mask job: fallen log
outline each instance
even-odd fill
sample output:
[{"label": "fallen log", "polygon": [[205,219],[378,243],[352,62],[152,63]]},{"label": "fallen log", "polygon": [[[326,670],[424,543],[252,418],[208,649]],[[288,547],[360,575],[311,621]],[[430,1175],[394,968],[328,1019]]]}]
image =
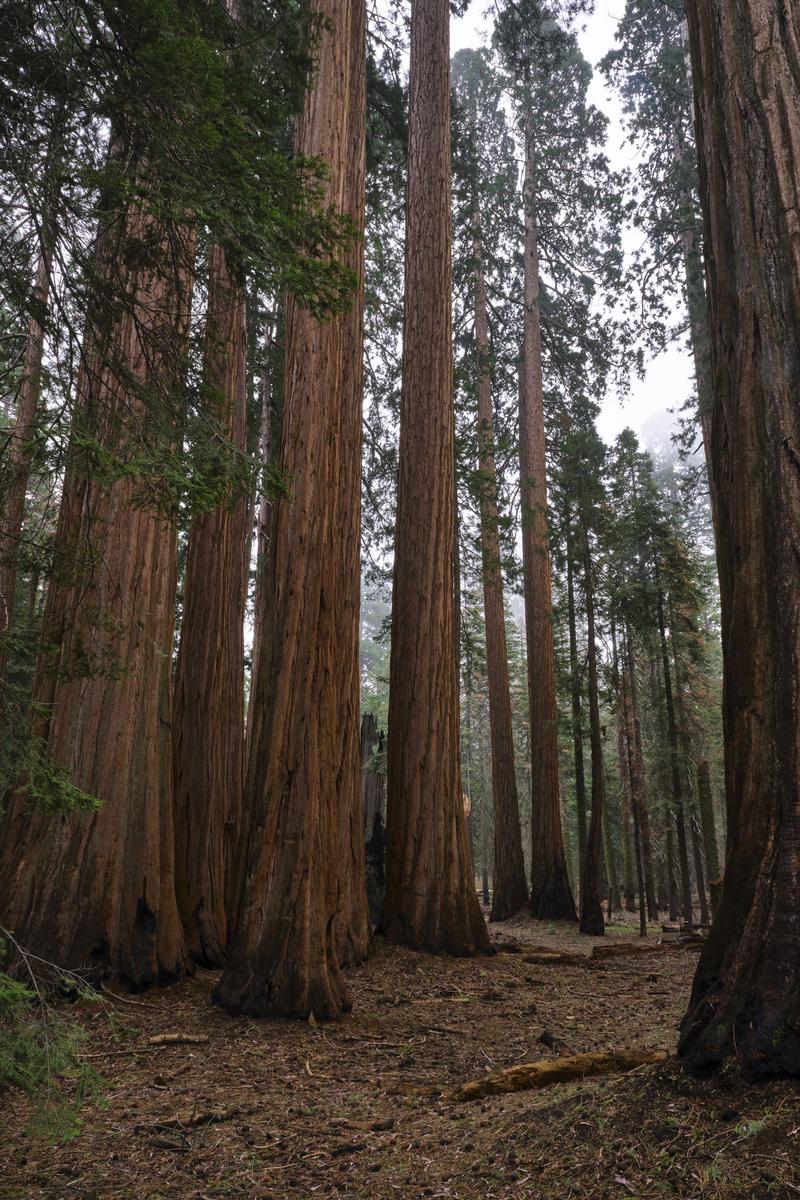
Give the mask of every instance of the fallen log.
[{"label": "fallen log", "polygon": [[522,956],[522,962],[526,964],[584,966],[589,961],[586,956],[550,950],[537,950]]},{"label": "fallen log", "polygon": [[668,1054],[662,1050],[633,1049],[593,1052],[566,1057],[519,1064],[501,1071],[491,1073],[480,1079],[463,1084],[452,1093],[451,1099],[458,1101],[473,1101],[487,1096],[543,1087],[604,1074],[630,1071],[640,1066],[665,1060]]},{"label": "fallen log", "polygon": [[628,956],[634,956],[662,951],[668,948],[666,944],[662,942],[638,943],[624,942],[593,946],[591,958],[597,960]]}]

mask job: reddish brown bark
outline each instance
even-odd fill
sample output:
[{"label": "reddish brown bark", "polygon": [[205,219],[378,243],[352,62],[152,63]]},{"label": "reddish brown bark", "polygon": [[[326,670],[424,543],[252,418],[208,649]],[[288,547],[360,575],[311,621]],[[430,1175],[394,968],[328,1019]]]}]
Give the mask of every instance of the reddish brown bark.
[{"label": "reddish brown bark", "polygon": [[474,287],[474,324],[478,405],[478,437],[480,484],[481,545],[491,748],[494,827],[494,869],[491,920],[504,920],[518,912],[528,899],[525,867],[520,828],[504,609],[492,407],[489,336],[482,248],[478,231],[472,244],[475,262]]},{"label": "reddish brown bark", "polygon": [[0,498],[0,678],[4,675],[6,654],[4,636],[12,624],[15,604],[18,559],[25,509],[25,501],[40,397],[44,333],[43,319],[48,300],[52,257],[52,242],[49,238],[40,252],[32,296],[32,311],[29,321],[21,377],[17,392],[16,421],[0,449],[0,457],[6,482],[5,494]]},{"label": "reddish brown bark", "polygon": [[[41,667],[34,698],[47,711],[39,730],[54,761],[67,770],[77,786],[100,799],[102,807],[95,813],[51,816],[30,809],[23,792],[11,801],[0,867],[0,917],[26,949],[65,968],[86,968],[135,989],[176,978],[185,969],[186,957],[175,897],[170,720],[171,696],[170,670],[176,571],[175,529],[142,501],[138,481],[129,473],[112,482],[93,477],[74,446],[63,489],[57,540],[59,557],[45,607],[44,637],[59,653]],[[160,229],[152,218],[133,208],[113,219],[100,235],[95,269],[100,286],[121,299],[109,314],[105,297],[96,304],[87,322],[77,399],[79,420],[105,450],[125,454],[140,430],[161,419],[179,386],[188,323],[193,236],[188,230]],[[142,246],[158,248],[142,262]]]},{"label": "reddish brown bark", "polygon": [[790,0],[708,0],[688,8],[706,244],[712,371],[711,451],[716,489],[723,651],[723,711],[727,805],[726,866],[719,908],[700,959],[678,1051],[692,1064],[703,1068],[734,1055],[751,1074],[800,1074],[800,701],[800,408],[797,402],[797,364],[800,359],[800,83],[800,10]]},{"label": "reddish brown bark", "polygon": [[387,889],[380,926],[389,939],[428,951],[462,954],[491,949],[475,890],[462,796],[459,743],[456,625],[453,580],[454,544],[454,421],[452,387],[449,36],[448,0],[412,0],[411,25],[408,174],[406,206],[405,315],[389,701],[387,818]]},{"label": "reddish brown bark", "polygon": [[[361,413],[360,334],[364,300],[360,288],[348,313],[319,323],[290,298],[287,305],[284,404],[280,465],[290,493],[276,502],[272,563],[273,593],[261,637],[245,795],[249,827],[248,873],[226,967],[213,998],[231,1012],[334,1018],[350,1007],[341,967],[343,955],[366,953],[367,925],[359,748],[358,644]],[[321,157],[329,166],[326,201],[358,217],[363,210],[363,176],[353,169],[356,144],[363,158],[365,45],[363,0],[326,1],[317,8],[323,18],[315,80],[298,123],[296,144],[299,153]],[[360,910],[357,924],[351,907],[356,890]],[[351,252],[359,262],[361,242]]]},{"label": "reddish brown bark", "polygon": [[[177,661],[173,718],[176,843],[176,887],[180,912],[189,951],[202,966],[222,965],[228,938],[228,889],[241,813],[243,774],[244,704],[244,661],[243,626],[246,595],[242,561],[249,531],[249,507],[245,493],[233,483],[218,508],[194,516],[188,538],[180,645]],[[210,257],[204,376],[208,409],[233,451],[244,452],[247,414],[245,292],[222,247],[214,245]]]},{"label": "reddish brown bark", "polygon": [[524,226],[524,308],[519,420],[523,566],[527,646],[532,777],[532,829],[531,910],[534,916],[546,919],[576,920],[575,905],[568,879],[562,838],[559,787],[556,693],[552,622],[552,593],[550,567],[544,413],[539,302],[539,260],[533,124],[529,118],[525,125]]}]

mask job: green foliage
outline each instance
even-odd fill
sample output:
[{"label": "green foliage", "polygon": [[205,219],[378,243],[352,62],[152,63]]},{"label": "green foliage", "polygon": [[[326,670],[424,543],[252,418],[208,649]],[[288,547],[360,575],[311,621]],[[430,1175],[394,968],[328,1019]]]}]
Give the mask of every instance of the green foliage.
[{"label": "green foliage", "polygon": [[32,1135],[56,1142],[76,1136],[81,1127],[81,1109],[88,1100],[99,1101],[102,1081],[82,1056],[87,1034],[77,1021],[68,1020],[49,1003],[48,994],[57,993],[76,999],[97,1001],[96,993],[87,988],[79,977],[57,970],[26,955],[6,930],[0,928],[0,959],[7,953],[28,979],[26,984],[0,970],[0,1093],[17,1090],[24,1093],[33,1101],[33,1113],[28,1129]]}]

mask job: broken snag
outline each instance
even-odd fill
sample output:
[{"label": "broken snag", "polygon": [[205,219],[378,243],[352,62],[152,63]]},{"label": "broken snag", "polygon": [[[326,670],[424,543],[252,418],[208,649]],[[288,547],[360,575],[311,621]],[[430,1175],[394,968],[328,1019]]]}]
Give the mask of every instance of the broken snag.
[{"label": "broken snag", "polygon": [[535,1062],[519,1064],[507,1069],[489,1074],[483,1078],[466,1083],[452,1093],[451,1099],[458,1101],[472,1101],[486,1096],[542,1087],[598,1075],[630,1071],[642,1065],[659,1062],[668,1058],[664,1050],[633,1049],[605,1051],[581,1054],[557,1059],[546,1059]]}]

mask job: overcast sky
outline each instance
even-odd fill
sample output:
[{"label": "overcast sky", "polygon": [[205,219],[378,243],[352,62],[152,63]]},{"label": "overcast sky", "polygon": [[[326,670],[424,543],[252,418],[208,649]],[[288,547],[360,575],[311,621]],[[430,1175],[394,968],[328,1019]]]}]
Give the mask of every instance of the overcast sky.
[{"label": "overcast sky", "polygon": [[[691,392],[691,365],[687,348],[678,345],[649,363],[643,380],[633,379],[630,393],[622,402],[619,397],[609,396],[604,403],[598,424],[601,435],[609,442],[626,426],[632,427],[647,442],[652,435],[659,441],[676,419],[668,415],[668,410],[680,407]],[[595,14],[584,19],[585,27],[578,36],[585,57],[595,66],[614,43],[616,24],[624,8],[624,0],[597,0]],[[610,119],[607,151],[612,167],[619,168],[632,165],[634,158],[632,147],[623,145],[624,137],[620,116],[620,107],[613,93],[606,89],[598,72],[591,85],[590,98]],[[465,17],[451,19],[451,52],[468,47],[476,47],[487,40],[491,24],[483,15],[486,8],[485,0],[473,0]],[[626,242],[627,246],[635,245],[635,236],[632,232]]]}]

